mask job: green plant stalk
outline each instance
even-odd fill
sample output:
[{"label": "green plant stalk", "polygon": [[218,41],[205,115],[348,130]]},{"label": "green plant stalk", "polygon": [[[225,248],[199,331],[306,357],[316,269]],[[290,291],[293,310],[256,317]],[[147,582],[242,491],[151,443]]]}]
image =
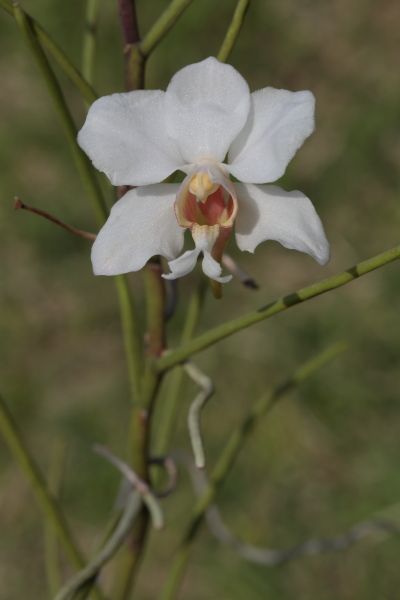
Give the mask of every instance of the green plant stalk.
[{"label": "green plant stalk", "polygon": [[146,354],[153,360],[161,355],[165,348],[166,343],[165,334],[165,318],[164,314],[165,302],[165,285],[162,276],[162,268],[159,260],[149,261],[144,270],[146,305],[147,319],[148,325],[146,335]]},{"label": "green plant stalk", "polygon": [[208,331],[158,359],[157,364],[158,371],[164,371],[173,367],[214,344],[254,324],[269,318],[292,307],[325,293],[348,284],[356,279],[384,266],[400,258],[400,244],[366,260],[360,262],[347,270],[300,289],[268,304],[254,311],[220,325]]},{"label": "green plant stalk", "polygon": [[172,0],[169,5],[152,26],[139,45],[140,53],[145,57],[149,56],[151,53],[173,26],[187,7],[188,7],[192,0]]},{"label": "green plant stalk", "polygon": [[93,74],[94,68],[94,62],[96,46],[96,35],[98,12],[98,0],[86,0],[85,30],[84,31],[82,53],[82,75],[90,85],[92,85],[94,76]]},{"label": "green plant stalk", "polygon": [[96,176],[87,158],[77,144],[76,139],[77,131],[60,86],[52,70],[40,44],[34,33],[30,22],[27,16],[17,3],[14,6],[14,15],[17,23],[28,44],[34,58],[42,74],[59,116],[74,159],[82,180],[91,199],[94,210],[99,223],[101,223],[106,219],[108,211]]},{"label": "green plant stalk", "polygon": [[[129,449],[130,459],[134,472],[143,480],[149,483],[150,434],[151,416],[161,377],[152,366],[152,360],[148,359],[145,368],[145,373],[142,383],[140,404],[136,403],[132,408],[131,421],[131,428],[129,438]],[[150,520],[147,507],[143,504],[130,532],[128,542],[120,551],[111,597],[115,600],[129,600],[131,595],[144,554],[149,530]]]},{"label": "green plant stalk", "polygon": [[126,46],[124,53],[125,55],[125,86],[128,91],[134,90],[143,89],[145,78],[145,71],[146,57],[143,56],[141,52],[138,44]]},{"label": "green plant stalk", "polygon": [[128,280],[126,276],[116,276],[114,279],[117,290],[121,320],[121,324],[123,336],[128,373],[130,383],[131,397],[132,402],[139,402],[141,391],[141,382],[143,370],[143,362],[141,338],[141,333],[133,299],[129,289]]},{"label": "green plant stalk", "polygon": [[220,49],[217,56],[218,60],[222,62],[226,62],[232,51],[237,39],[244,21],[245,16],[251,0],[238,0],[232,19]]},{"label": "green plant stalk", "polygon": [[[64,73],[76,87],[82,96],[88,103],[92,103],[98,96],[89,83],[72,63],[65,53],[37,21],[29,15],[26,15],[33,31],[38,40],[46,49],[53,58]],[[10,15],[14,17],[13,3],[9,0],[0,0],[0,7]]]},{"label": "green plant stalk", "polygon": [[[157,264],[149,264],[146,268],[146,275],[147,327],[147,345],[148,354],[141,389],[141,401],[133,406],[131,421],[131,431],[129,436],[131,461],[134,471],[142,480],[149,482],[150,477],[149,468],[152,413],[161,381],[162,374],[158,373],[154,367],[154,360],[164,348],[165,340],[164,306],[165,296],[163,288],[164,284],[161,278],[161,267]],[[150,520],[147,507],[143,506],[134,524],[128,543],[121,551],[112,594],[113,600],[128,600],[131,596],[141,562],[143,558],[149,531]]]},{"label": "green plant stalk", "polygon": [[[84,558],[73,537],[71,531],[63,513],[56,499],[50,492],[44,477],[39,467],[33,458],[19,431],[12,415],[5,401],[0,394],[0,431],[9,449],[20,468],[30,483],[38,504],[44,515],[51,525],[59,540],[61,545],[72,565],[79,569],[84,566]],[[98,599],[102,598],[101,592],[94,590]]]},{"label": "green plant stalk", "polygon": [[[88,191],[98,221],[101,225],[107,217],[108,211],[102,195],[98,181],[90,163],[77,144],[76,137],[76,128],[60,87],[37,38],[33,35],[30,23],[25,14],[17,4],[14,9],[16,20],[26,38],[47,85],[50,94],[61,119],[64,130],[81,177]],[[142,368],[141,361],[141,352],[140,331],[133,301],[130,295],[127,279],[122,276],[114,277],[117,288],[127,361],[132,397],[138,398],[141,373]]]},{"label": "green plant stalk", "polygon": [[[45,566],[50,598],[53,598],[60,586],[61,579],[60,572],[58,539],[50,522],[46,519],[44,534],[45,558]],[[66,449],[65,444],[62,442],[56,444],[52,454],[50,469],[48,480],[48,491],[59,501],[63,475],[65,460]]]},{"label": "green plant stalk", "polygon": [[[160,404],[161,415],[160,415],[156,438],[154,441],[156,456],[163,456],[168,452],[169,446],[176,421],[176,416],[179,408],[180,394],[184,377],[184,372],[182,368],[177,367],[169,374],[167,382],[166,392]],[[202,277],[197,288],[192,294],[187,311],[181,338],[181,344],[184,344],[192,339],[198,326],[207,290],[207,281]]]},{"label": "green plant stalk", "polygon": [[268,414],[275,404],[282,398],[346,349],[343,343],[334,345],[307,362],[294,372],[292,376],[279,386],[263,395],[252,407],[237,429],[233,431],[220,454],[212,473],[207,487],[198,499],[194,507],[187,527],[179,545],[176,557],[161,596],[162,600],[173,600],[177,595],[186,567],[189,558],[191,546],[203,522],[206,512],[229,473],[238,455],[243,449],[249,437],[260,422],[261,418]]}]

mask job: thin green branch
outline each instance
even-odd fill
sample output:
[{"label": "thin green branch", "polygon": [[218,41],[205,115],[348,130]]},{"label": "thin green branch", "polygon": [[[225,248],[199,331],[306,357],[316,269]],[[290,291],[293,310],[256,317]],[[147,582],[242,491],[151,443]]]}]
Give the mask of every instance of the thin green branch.
[{"label": "thin green branch", "polygon": [[[154,451],[156,456],[161,456],[168,454],[172,433],[174,430],[180,400],[182,385],[184,377],[184,370],[179,366],[168,374],[168,379],[166,383],[166,392],[162,399],[158,404],[160,412],[159,423],[154,442],[155,446]],[[202,278],[191,296],[188,307],[181,337],[181,344],[184,345],[192,339],[197,329],[205,299],[206,293],[208,288],[206,279]]]},{"label": "thin green branch", "polygon": [[239,453],[260,421],[273,407],[281,399],[300,384],[345,350],[344,344],[337,344],[319,354],[296,370],[291,377],[276,388],[262,396],[252,407],[237,429],[232,432],[219,456],[210,478],[209,484],[197,500],[178,549],[177,553],[162,594],[162,600],[173,600],[176,596],[183,578],[189,557],[191,546],[204,520],[207,510],[212,503],[217,493],[230,471]]},{"label": "thin green branch", "polygon": [[232,19],[220,49],[217,56],[218,60],[225,63],[231,53],[244,21],[245,16],[251,0],[238,0]]},{"label": "thin green branch", "polygon": [[143,369],[142,345],[141,340],[141,333],[134,303],[128,284],[128,280],[126,276],[118,276],[114,278],[118,296],[122,330],[131,392],[131,400],[137,402],[140,397],[140,387]]},{"label": "thin green branch", "polygon": [[160,16],[145,36],[139,45],[140,52],[145,57],[149,56],[155,48],[174,25],[183,12],[193,0],[172,0],[168,7]]},{"label": "thin green branch", "polygon": [[45,54],[32,28],[31,22],[27,16],[18,4],[14,4],[14,15],[17,23],[28,44],[34,58],[42,74],[59,116],[74,159],[79,172],[91,200],[98,220],[101,224],[107,216],[107,208],[96,176],[87,158],[77,145],[76,138],[77,131],[60,86],[52,70]]},{"label": "thin green branch", "polygon": [[[59,559],[60,561],[58,539],[50,522],[46,519],[45,524],[44,538],[45,554],[45,567],[50,597],[53,598],[59,589],[61,580]],[[65,463],[66,447],[63,442],[57,442],[52,454],[48,482],[48,488],[50,493],[59,501]]]},{"label": "thin green branch", "polygon": [[[32,30],[40,43],[43,45],[56,62],[61,69],[79,91],[82,96],[88,103],[92,103],[98,97],[97,94],[75,66],[72,63],[65,53],[51,37],[35,19],[29,15],[26,16],[30,23]],[[0,0],[0,7],[10,15],[14,17],[13,4],[11,0]]]},{"label": "thin green branch", "polygon": [[140,508],[141,504],[140,496],[136,493],[132,493],[128,501],[124,512],[115,530],[97,556],[68,582],[57,595],[55,600],[69,600],[76,599],[84,589],[87,594],[87,587],[89,589],[103,567],[114,556],[125,540],[130,530]]},{"label": "thin green branch", "polygon": [[86,9],[83,40],[82,51],[82,75],[90,85],[92,85],[94,76],[93,74],[96,44],[96,36],[98,13],[98,0],[86,0]]},{"label": "thin green branch", "polygon": [[[30,483],[38,504],[44,515],[52,526],[71,564],[78,568],[84,567],[84,559],[82,554],[73,538],[71,531],[60,506],[54,496],[50,493],[45,479],[39,467],[33,458],[19,431],[12,415],[5,401],[0,394],[0,431],[9,449],[20,468]],[[99,591],[95,591],[97,599],[103,598]]]},{"label": "thin green branch", "polygon": [[[14,5],[14,11],[16,20],[30,47],[44,78],[55,106],[60,116],[64,131],[81,177],[86,187],[99,223],[103,223],[107,217],[108,211],[97,178],[89,161],[79,147],[76,140],[76,128],[58,82],[37,39],[34,35],[28,18],[18,5]],[[115,278],[117,288],[129,375],[132,393],[132,397],[138,398],[140,381],[142,369],[140,332],[133,301],[130,294],[128,283],[125,277],[120,276]]]},{"label": "thin green branch", "polygon": [[[145,482],[149,481],[150,444],[152,413],[157,394],[162,377],[153,367],[154,360],[164,350],[165,340],[165,323],[164,319],[165,303],[164,282],[161,276],[162,272],[160,264],[155,262],[147,265],[145,273],[146,281],[147,329],[146,337],[147,347],[147,357],[144,367],[144,374],[142,378],[140,401],[133,406],[131,420],[131,431],[129,436],[130,450],[129,448],[130,461],[136,474]],[[113,600],[127,600],[132,595],[132,591],[141,561],[143,557],[148,534],[149,516],[148,507],[143,507],[139,513],[128,541],[120,554],[118,567],[112,594]]]},{"label": "thin green branch", "polygon": [[386,265],[400,258],[400,244],[366,260],[359,263],[345,271],[327,278],[296,291],[254,311],[220,325],[195,338],[177,349],[166,354],[157,361],[157,368],[161,371],[172,368],[195,354],[228,337],[256,323],[267,319],[296,305],[320,295],[343,286],[358,278]]},{"label": "thin green branch", "polygon": [[147,263],[144,272],[147,320],[146,345],[147,355],[153,359],[160,356],[164,350],[166,342],[165,319],[165,304],[166,300],[165,285],[165,281],[162,277],[162,267],[159,260],[155,260]]}]

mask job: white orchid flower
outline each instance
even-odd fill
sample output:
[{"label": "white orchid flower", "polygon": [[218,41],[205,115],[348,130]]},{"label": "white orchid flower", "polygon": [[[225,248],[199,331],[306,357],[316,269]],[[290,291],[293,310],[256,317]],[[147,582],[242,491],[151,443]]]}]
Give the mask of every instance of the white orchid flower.
[{"label": "white orchid flower", "polygon": [[[141,90],[102,97],[93,103],[78,137],[79,143],[98,169],[106,174],[114,185],[138,186],[126,193],[114,206],[108,219],[95,240],[92,251],[93,273],[100,275],[113,275],[140,270],[153,255],[162,255],[167,259],[170,270],[164,277],[172,279],[185,275],[193,269],[201,253],[203,272],[210,278],[224,283],[231,277],[221,275],[220,261],[224,247],[234,227],[238,248],[252,252],[264,240],[276,240],[286,247],[308,253],[322,265],[329,259],[329,246],[320,220],[310,200],[299,191],[288,192],[276,186],[264,185],[280,178],[297,150],[314,129],[314,97],[310,91],[293,92],[268,87],[250,94],[247,83],[234,68],[212,57],[188,66],[175,73],[165,92]],[[186,174],[181,184],[160,183],[178,169]],[[190,229],[195,248],[182,253],[185,229]],[[230,175],[234,176],[240,183],[232,182]]]}]

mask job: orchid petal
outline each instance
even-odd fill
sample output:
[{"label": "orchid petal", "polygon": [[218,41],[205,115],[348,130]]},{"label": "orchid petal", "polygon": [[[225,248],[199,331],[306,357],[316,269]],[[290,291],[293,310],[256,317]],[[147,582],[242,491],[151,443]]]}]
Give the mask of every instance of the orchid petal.
[{"label": "orchid petal", "polygon": [[167,274],[162,274],[163,278],[170,280],[185,276],[193,270],[196,264],[199,255],[201,250],[196,248],[195,249],[186,251],[182,255],[168,263],[171,272]]},{"label": "orchid petal", "polygon": [[113,185],[146,185],[160,182],[180,167],[182,159],[176,145],[166,131],[165,116],[165,92],[137,90],[132,92],[108,95],[97,100],[90,107],[85,123],[77,136],[79,144],[91,159],[95,167],[106,174]]},{"label": "orchid petal", "polygon": [[232,275],[221,276],[222,269],[220,264],[214,259],[209,251],[204,251],[204,255],[202,263],[202,269],[206,276],[221,283],[227,283],[232,279]]},{"label": "orchid petal", "polygon": [[273,240],[277,241],[287,248],[297,250],[309,254],[322,265],[329,260],[329,245],[321,222],[311,202],[305,195],[298,191],[292,191],[288,192],[276,186],[266,185],[237,184],[239,208],[236,224],[236,239],[238,247],[242,250],[253,252],[260,243],[266,240]]},{"label": "orchid petal", "polygon": [[294,92],[268,87],[251,94],[251,106],[248,121],[243,129],[234,141],[229,151],[228,161],[230,165],[230,172],[241,181],[248,183],[266,183],[275,181],[283,175],[288,164],[304,141],[314,131],[314,114],[315,100],[313,94],[308,91]]},{"label": "orchid petal", "polygon": [[100,231],[92,247],[92,259],[94,274],[99,275],[115,275],[140,270],[153,255],[161,255],[169,259],[176,257],[183,248],[184,229],[178,225],[174,211],[174,202],[178,186],[174,184],[159,184],[130,190],[114,205],[107,221]]},{"label": "orchid petal", "polygon": [[250,106],[250,96],[247,83],[234,68],[211,57],[201,62],[187,66],[176,73],[172,79],[166,91],[166,117],[169,134],[175,138],[185,162],[195,163],[202,159],[223,160],[231,143],[245,124]]}]

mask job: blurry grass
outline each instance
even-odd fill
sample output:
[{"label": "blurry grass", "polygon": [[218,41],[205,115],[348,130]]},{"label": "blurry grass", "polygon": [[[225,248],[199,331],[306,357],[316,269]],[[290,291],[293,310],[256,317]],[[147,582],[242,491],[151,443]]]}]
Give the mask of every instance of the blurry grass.
[{"label": "blurry grass", "polygon": [[[95,230],[94,221],[42,82],[10,18],[1,14],[0,158],[2,166],[0,216],[0,359],[2,388],[44,469],[57,439],[64,438],[70,448],[63,495],[65,508],[86,549],[94,548],[119,485],[113,470],[90,451],[94,442],[106,443],[122,456],[129,404],[125,367],[114,294],[109,281],[91,275],[88,246],[32,216],[12,211],[14,193],[80,227]],[[315,535],[331,535],[400,500],[399,388],[398,265],[392,265],[355,283],[240,334],[198,357],[199,364],[216,379],[217,393],[203,417],[207,451],[210,462],[250,402],[269,384],[275,384],[304,359],[338,338],[350,340],[350,352],[317,375],[277,409],[255,435],[225,487],[220,500],[227,521],[237,532],[256,544],[282,547]],[[235,282],[226,287],[222,302],[207,301],[203,327],[233,316],[399,242],[399,131],[398,28],[400,9],[395,0],[316,3],[307,0],[253,1],[232,61],[254,89],[267,85],[292,89],[312,89],[317,98],[317,131],[290,166],[281,184],[303,190],[315,201],[332,243],[332,262],[323,270],[310,259],[270,243],[258,248],[255,256],[241,254],[240,259],[261,284],[260,292],[246,292]],[[196,547],[184,590],[184,598],[338,600],[397,598],[400,579],[397,567],[399,540],[374,538],[342,554],[308,558],[274,570],[248,565],[203,533]],[[0,453],[1,480],[0,599],[46,598],[41,548],[42,527],[27,486],[5,450]],[[177,68],[216,52],[233,7],[231,0],[195,2],[149,60],[147,86],[163,88]],[[187,477],[183,475],[177,495],[165,501],[169,527],[153,537],[140,581],[139,598],[153,599],[169,566],[171,553],[192,503]],[[79,65],[84,4],[25,0],[24,5],[48,28]],[[96,86],[101,94],[122,90],[122,62],[114,2],[102,5]],[[189,448],[185,425],[186,411],[195,387],[186,384],[173,446]],[[165,0],[137,1],[143,30],[165,6]],[[61,78],[79,124],[84,117],[84,107],[68,84]],[[182,305],[170,326],[171,341],[178,340]],[[195,274],[180,283],[182,301],[194,286]],[[140,295],[140,276],[133,283]]]}]

